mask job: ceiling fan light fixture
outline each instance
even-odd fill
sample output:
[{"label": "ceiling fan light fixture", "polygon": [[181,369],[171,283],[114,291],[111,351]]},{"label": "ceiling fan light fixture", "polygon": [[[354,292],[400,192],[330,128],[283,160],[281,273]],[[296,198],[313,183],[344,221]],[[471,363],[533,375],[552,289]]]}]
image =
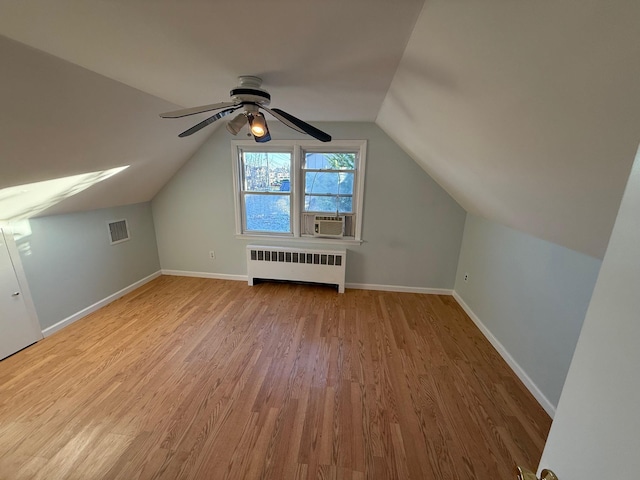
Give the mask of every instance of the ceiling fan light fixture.
[{"label": "ceiling fan light fixture", "polygon": [[233,136],[237,135],[247,122],[247,116],[243,113],[239,114],[227,123],[226,128]]},{"label": "ceiling fan light fixture", "polygon": [[268,134],[268,128],[266,124],[266,121],[264,117],[261,113],[257,113],[249,117],[249,121],[252,133],[255,137],[259,138],[264,136]]}]

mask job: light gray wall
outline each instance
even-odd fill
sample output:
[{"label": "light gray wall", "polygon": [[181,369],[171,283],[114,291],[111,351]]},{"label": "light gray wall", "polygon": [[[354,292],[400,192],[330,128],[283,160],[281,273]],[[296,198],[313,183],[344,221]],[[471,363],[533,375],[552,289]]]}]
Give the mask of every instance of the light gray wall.
[{"label": "light gray wall", "polygon": [[[455,285],[455,290],[481,321],[505,348],[553,406],[557,405],[601,264],[600,260],[495,223],[468,213],[465,228]],[[465,273],[469,274],[468,282],[464,282]]]},{"label": "light gray wall", "polygon": [[573,479],[588,480],[636,478],[640,469],[640,456],[637,451],[640,441],[640,416],[637,409],[640,404],[640,376],[637,369],[640,364],[640,320],[640,153],[636,158],[617,217],[570,368],[557,411],[540,464],[541,467],[552,469],[560,479]]},{"label": "light gray wall", "polygon": [[[41,326],[45,329],[91,305],[156,272],[160,269],[150,202],[119,207],[70,214],[47,216],[29,220],[31,234],[17,239],[18,248]],[[129,225],[131,240],[110,246],[107,221],[126,219]]]},{"label": "light gray wall", "polygon": [[[347,283],[375,284],[429,288],[453,288],[465,217],[465,211],[378,127],[372,123],[317,123],[318,127],[332,134],[334,139],[368,139],[363,228],[363,245],[348,246]],[[222,128],[214,132],[203,146],[153,199],[152,205],[162,269],[237,275],[246,275],[245,246],[250,243],[274,244],[268,241],[244,240],[235,238],[234,202],[230,134]],[[306,138],[272,121],[270,127],[273,138],[284,139]],[[216,260],[208,259],[209,250],[216,250]]]}]

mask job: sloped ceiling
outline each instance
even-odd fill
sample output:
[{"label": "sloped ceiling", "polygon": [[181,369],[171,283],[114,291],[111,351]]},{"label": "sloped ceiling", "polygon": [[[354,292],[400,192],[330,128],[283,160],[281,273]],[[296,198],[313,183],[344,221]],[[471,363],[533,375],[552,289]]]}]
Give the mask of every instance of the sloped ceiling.
[{"label": "sloped ceiling", "polygon": [[321,120],[375,121],[424,0],[381,1],[357,0],[276,0],[267,2],[255,0],[108,1],[85,0],[0,0],[0,188],[128,164],[131,168],[47,210],[46,214],[92,209],[149,200],[219,125],[213,125],[191,137],[179,140],[177,134],[206,117],[197,115],[188,119],[162,120],[157,114],[182,107],[226,101],[240,74],[260,75],[264,80],[263,86],[272,94],[272,104],[310,122]]},{"label": "sloped ceiling", "polygon": [[500,0],[470,1],[433,0],[426,2],[376,122],[468,211],[595,257],[603,256],[640,137],[640,2],[629,0],[604,1],[584,0],[509,2]]},{"label": "sloped ceiling", "polygon": [[180,143],[175,135],[176,125],[171,125],[159,118],[157,112],[175,108],[175,105],[8,39],[0,36],[0,56],[3,68],[0,80],[0,188],[130,165],[129,169],[68,199],[48,210],[47,214],[135,203],[149,200],[197,149],[202,139],[192,138]]},{"label": "sloped ceiling", "polygon": [[640,1],[546,0],[525,2],[454,0],[424,0],[273,0],[159,1],[128,0],[0,0],[0,187],[128,164],[132,167],[44,213],[64,213],[149,200],[219,125],[215,125],[185,140],[175,135],[202,118],[160,120],[158,112],[225,100],[240,74],[261,75],[275,105],[309,121],[375,121],[468,211],[599,258],[604,252],[640,136]]}]

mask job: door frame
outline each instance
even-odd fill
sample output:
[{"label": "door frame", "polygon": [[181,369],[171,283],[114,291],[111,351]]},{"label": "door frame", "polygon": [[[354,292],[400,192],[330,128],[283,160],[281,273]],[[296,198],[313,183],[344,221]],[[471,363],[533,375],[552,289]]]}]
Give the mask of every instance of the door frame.
[{"label": "door frame", "polygon": [[40,341],[44,338],[35,307],[28,284],[25,272],[21,260],[20,254],[14,238],[13,231],[10,226],[0,226],[0,234],[3,238],[8,251],[21,292],[21,296],[27,311],[29,324]]}]

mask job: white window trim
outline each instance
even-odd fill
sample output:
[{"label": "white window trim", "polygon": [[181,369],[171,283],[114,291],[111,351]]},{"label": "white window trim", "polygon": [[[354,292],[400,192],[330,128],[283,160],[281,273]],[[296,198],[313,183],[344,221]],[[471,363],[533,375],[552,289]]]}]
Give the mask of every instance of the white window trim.
[{"label": "white window trim", "polygon": [[[280,240],[312,243],[353,245],[362,243],[362,229],[367,140],[334,140],[329,143],[325,143],[313,140],[273,140],[266,144],[262,144],[249,140],[231,140],[231,151],[233,174],[236,238],[245,239],[259,239]],[[298,189],[301,184],[303,152],[309,150],[316,152],[337,152],[358,150],[358,161],[354,183],[354,197],[355,206],[354,210],[356,223],[354,237],[347,237],[340,239],[333,239],[301,235],[302,202],[305,196],[299,194]],[[242,233],[241,179],[240,165],[238,153],[241,149],[247,151],[270,151],[279,152],[290,151],[292,155],[291,191],[293,200],[291,210],[291,215],[293,226],[293,233],[282,234],[270,233],[261,234],[253,233]]]}]

